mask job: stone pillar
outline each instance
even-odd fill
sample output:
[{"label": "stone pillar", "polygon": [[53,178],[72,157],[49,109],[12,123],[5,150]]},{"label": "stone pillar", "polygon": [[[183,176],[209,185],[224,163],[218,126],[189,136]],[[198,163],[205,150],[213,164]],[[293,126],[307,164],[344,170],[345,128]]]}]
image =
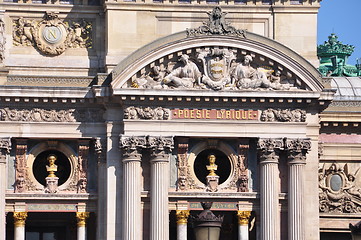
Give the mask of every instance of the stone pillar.
[{"label": "stone pillar", "polygon": [[105,209],[106,209],[106,157],[107,148],[106,139],[96,138],[94,142],[94,148],[95,152],[97,155],[98,173],[98,177],[97,181],[98,185],[98,195],[97,214],[97,218],[96,216],[97,222],[97,234],[96,239],[106,239],[105,231],[106,232],[105,226],[106,224],[106,216],[105,218],[106,213]]},{"label": "stone pillar", "polygon": [[25,223],[27,216],[27,212],[14,212],[14,240],[25,240]]},{"label": "stone pillar", "polygon": [[6,184],[7,176],[6,169],[7,159],[7,155],[9,154],[11,146],[11,142],[8,138],[6,139],[0,139],[0,240],[5,240],[6,232],[6,218],[5,207],[6,203],[5,199],[5,195],[7,187]]},{"label": "stone pillar", "polygon": [[261,218],[260,222],[261,240],[279,240],[279,228],[280,224],[279,211],[279,190],[278,181],[279,177],[278,170],[279,154],[279,150],[283,148],[283,143],[282,139],[259,139],[258,144],[258,148],[260,156],[260,179],[261,177],[260,186],[260,205]]},{"label": "stone pillar", "polygon": [[151,152],[152,150],[151,167],[151,191],[150,193],[151,199],[150,240],[164,240],[169,239],[169,222],[168,199],[169,177],[169,155],[174,146],[173,137],[149,137],[148,142]]},{"label": "stone pillar", "polygon": [[141,149],[145,147],[146,142],[144,137],[131,137],[121,136],[119,145],[122,152],[123,172],[123,190],[125,194],[123,196],[123,213],[122,217],[123,231],[123,235],[122,239],[133,240],[142,239],[142,227],[141,223],[143,222],[142,216],[141,195]]},{"label": "stone pillar", "polygon": [[86,240],[87,238],[86,221],[88,217],[89,219],[89,212],[76,212],[77,224],[77,240]]},{"label": "stone pillar", "polygon": [[304,192],[304,169],[306,162],[306,153],[310,150],[311,144],[310,139],[286,139],[286,150],[288,154],[289,175],[288,188],[288,223],[289,221],[288,238],[290,240],[305,240],[304,215],[304,198],[303,200]]},{"label": "stone pillar", "polygon": [[249,219],[251,215],[251,211],[237,211],[238,223],[238,240],[249,240],[249,231],[248,227],[249,223]]},{"label": "stone pillar", "polygon": [[176,210],[177,226],[177,240],[187,240],[187,223],[188,217],[190,213],[190,211],[188,210]]}]

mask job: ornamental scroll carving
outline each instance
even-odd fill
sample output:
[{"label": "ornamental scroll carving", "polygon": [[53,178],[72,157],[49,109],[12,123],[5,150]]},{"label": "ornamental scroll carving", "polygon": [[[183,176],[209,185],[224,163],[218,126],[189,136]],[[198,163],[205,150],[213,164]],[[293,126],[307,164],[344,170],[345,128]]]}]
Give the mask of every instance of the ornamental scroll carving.
[{"label": "ornamental scroll carving", "polygon": [[84,140],[86,141],[81,141],[79,142],[78,151],[78,164],[79,178],[77,186],[77,192],[80,193],[86,193],[87,191],[87,182],[88,170],[87,172],[88,166],[89,146],[89,141],[88,141]]},{"label": "ornamental scroll carving", "polygon": [[124,111],[124,119],[134,119],[155,120],[169,120],[171,115],[171,110],[167,108],[158,107],[156,108],[147,107],[141,108],[143,107],[139,107],[129,106],[131,107],[127,107]]},{"label": "ornamental scroll carving", "polygon": [[260,120],[266,122],[305,122],[306,120],[306,112],[305,110],[297,109],[293,110],[287,109],[269,109],[262,111],[261,115]]},{"label": "ornamental scroll carving", "polygon": [[148,89],[207,89],[216,91],[223,90],[237,91],[238,90],[287,90],[300,88],[304,88],[286,68],[262,56],[254,54],[245,54],[247,51],[239,49],[215,46],[201,48],[191,49],[169,55],[148,65],[134,76],[130,80],[129,87],[133,88]]},{"label": "ornamental scroll carving", "polygon": [[211,12],[207,12],[209,18],[208,21],[203,23],[203,26],[201,26],[197,28],[191,29],[187,29],[187,36],[189,37],[193,36],[206,35],[227,35],[240,37],[242,38],[246,38],[246,32],[245,30],[237,29],[234,27],[230,25],[230,23],[225,20],[225,15],[227,14],[226,12],[222,12],[221,8],[217,6]]},{"label": "ornamental scroll carving", "polygon": [[47,12],[42,20],[30,19],[24,19],[23,17],[13,20],[13,44],[16,46],[35,46],[41,53],[48,55],[59,55],[69,48],[92,48],[92,40],[91,36],[92,32],[92,23],[83,19],[84,20],[62,20],[58,18],[58,15],[52,12]]},{"label": "ornamental scroll carving", "polygon": [[188,146],[188,141],[186,140],[183,142],[179,142],[177,151],[178,153],[177,155],[178,159],[177,163],[178,167],[178,171],[177,190],[179,191],[183,191],[188,189],[187,176],[188,160],[187,162]]},{"label": "ornamental scroll carving", "polygon": [[319,208],[320,212],[329,213],[361,213],[361,189],[356,180],[360,168],[357,169],[355,173],[351,173],[349,169],[348,163],[341,167],[336,163],[332,163],[327,169],[326,164],[319,168]]},{"label": "ornamental scroll carving", "polygon": [[237,168],[239,172],[238,175],[238,192],[247,192],[249,191],[248,184],[249,179],[248,174],[247,164],[248,162],[248,155],[249,145],[240,145],[239,147],[238,164],[238,168]]},{"label": "ornamental scroll carving", "polygon": [[26,158],[27,148],[27,141],[25,140],[16,140],[16,146],[15,167],[15,192],[20,193],[26,192],[30,187],[31,189],[31,184],[29,180],[28,181],[27,168]]},{"label": "ornamental scroll carving", "polygon": [[3,20],[4,19],[0,19],[0,64],[2,64],[5,58],[5,47],[6,43],[5,32],[5,24]]},{"label": "ornamental scroll carving", "polygon": [[10,138],[0,138],[0,163],[6,163],[7,154],[9,154],[11,149],[11,142]]},{"label": "ornamental scroll carving", "polygon": [[69,122],[86,121],[95,122],[103,120],[102,115],[102,111],[96,110],[79,110],[75,109],[59,110],[49,110],[37,108],[31,109],[18,109],[2,108],[0,111],[0,121],[11,121],[34,122]]}]

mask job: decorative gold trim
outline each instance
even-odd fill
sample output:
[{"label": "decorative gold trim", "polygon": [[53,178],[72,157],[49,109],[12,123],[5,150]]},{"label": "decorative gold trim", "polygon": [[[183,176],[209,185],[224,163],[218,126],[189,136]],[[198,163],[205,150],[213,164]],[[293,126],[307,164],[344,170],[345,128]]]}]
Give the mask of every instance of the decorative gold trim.
[{"label": "decorative gold trim", "polygon": [[88,217],[89,219],[89,212],[76,212],[77,224],[78,227],[85,227],[86,225],[86,221]]},{"label": "decorative gold trim", "polygon": [[251,211],[237,211],[238,223],[240,225],[248,225],[250,216],[251,216]]},{"label": "decorative gold trim", "polygon": [[188,210],[176,210],[177,225],[183,224],[187,224],[187,220],[189,215],[190,215],[190,211]]},{"label": "decorative gold trim", "polygon": [[17,227],[21,227],[25,226],[25,222],[28,215],[27,216],[27,212],[14,212],[13,216],[14,220],[14,226]]}]

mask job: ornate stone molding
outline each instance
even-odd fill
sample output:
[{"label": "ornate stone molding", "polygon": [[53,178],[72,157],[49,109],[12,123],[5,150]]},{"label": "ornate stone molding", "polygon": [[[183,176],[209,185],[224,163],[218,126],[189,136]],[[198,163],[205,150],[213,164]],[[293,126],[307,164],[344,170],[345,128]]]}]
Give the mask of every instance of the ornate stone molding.
[{"label": "ornate stone molding", "polygon": [[105,163],[106,161],[106,150],[107,152],[106,144],[106,140],[98,137],[94,139],[94,149],[97,155],[98,161],[100,163]]},{"label": "ornate stone molding", "polygon": [[97,110],[82,110],[70,109],[62,110],[56,109],[49,110],[37,108],[31,109],[18,109],[2,108],[0,111],[0,121],[10,121],[33,122],[72,122],[83,121],[92,122],[103,121],[102,113]]},{"label": "ornate stone molding", "polygon": [[119,148],[121,149],[123,156],[128,157],[134,155],[139,157],[136,158],[140,159],[140,151],[145,148],[146,148],[146,137],[142,136],[138,137],[134,136],[127,136],[121,135],[120,138],[119,144]]},{"label": "ornate stone molding", "polygon": [[90,216],[89,212],[76,212],[77,226],[80,227],[85,227],[86,225],[86,221],[89,217]]},{"label": "ornate stone molding", "polygon": [[305,122],[306,120],[306,112],[305,110],[297,109],[293,110],[287,109],[266,109],[268,110],[263,110],[261,114],[260,120],[266,122]]},{"label": "ornate stone molding", "polygon": [[31,19],[24,19],[23,17],[13,20],[13,44],[16,46],[35,46],[41,53],[48,55],[59,55],[69,48],[92,48],[92,23],[83,19],[84,20],[67,20],[65,21],[58,18],[58,15],[52,12],[47,12],[44,16],[43,20]]},{"label": "ornate stone molding", "polygon": [[6,43],[5,32],[5,24],[3,20],[4,19],[0,19],[0,64],[3,64],[3,62],[5,58],[5,47]]},{"label": "ornate stone molding", "polygon": [[16,142],[16,146],[15,167],[15,192],[20,193],[22,193],[26,191],[30,188],[31,188],[31,182],[29,181],[27,171],[28,171],[27,166],[26,160],[27,146],[27,140],[23,139],[17,139]]},{"label": "ornate stone molding", "polygon": [[188,148],[188,140],[184,140],[184,142],[179,142],[178,145],[178,156],[178,175],[177,186],[178,186],[177,190],[180,191],[178,190],[182,191],[187,190],[188,186],[187,177],[187,168],[188,164],[187,160]]},{"label": "ornate stone molding", "polygon": [[287,138],[285,142],[285,148],[288,154],[287,153],[288,159],[290,164],[306,164],[306,155],[311,148],[311,143],[310,139],[291,139]]},{"label": "ornate stone molding", "polygon": [[238,192],[247,192],[249,191],[248,186],[248,182],[249,180],[247,167],[248,159],[248,155],[249,145],[240,145],[239,147],[238,164],[237,168],[239,172],[238,173]]},{"label": "ornate stone molding", "polygon": [[14,222],[14,226],[17,227],[23,227],[25,226],[25,222],[27,218],[28,215],[27,212],[14,212],[13,214]]},{"label": "ornate stone molding", "polygon": [[283,139],[278,139],[266,138],[264,139],[259,139],[257,143],[257,149],[259,150],[260,156],[260,163],[278,163],[279,158],[278,151],[283,150],[284,148],[284,144]]},{"label": "ornate stone molding", "polygon": [[169,120],[171,116],[171,110],[167,108],[159,107],[155,108],[147,107],[144,108],[131,106],[124,109],[124,119],[134,119],[155,120]]},{"label": "ornate stone molding", "polygon": [[207,12],[209,19],[208,21],[203,23],[203,26],[201,26],[197,28],[191,29],[187,29],[187,36],[189,37],[203,35],[225,35],[236,36],[242,38],[246,38],[246,31],[242,29],[242,30],[236,28],[230,25],[225,19],[226,12],[222,12],[221,8],[217,6],[211,11],[213,12]]},{"label": "ornate stone molding", "polygon": [[237,211],[238,224],[241,225],[248,225],[251,214],[251,211],[239,211],[241,210]]},{"label": "ornate stone molding", "polygon": [[188,210],[176,210],[177,225],[182,224],[187,224],[188,218],[190,214],[190,211]]},{"label": "ornate stone molding", "polygon": [[360,168],[358,168],[354,174],[350,172],[348,164],[346,164],[342,167],[335,163],[332,163],[327,169],[325,164],[319,168],[319,208],[320,212],[329,213],[361,213],[361,190],[360,186],[356,185],[356,178],[358,175]]},{"label": "ornate stone molding", "polygon": [[94,81],[94,77],[75,77],[47,76],[35,76],[37,77],[29,76],[18,76],[14,75],[12,76],[8,76],[7,78],[7,82],[14,85],[32,85],[37,84],[50,85],[54,84],[55,85],[69,85],[74,86],[74,85],[87,87],[88,86]]},{"label": "ornate stone molding", "polygon": [[0,163],[6,163],[7,154],[9,154],[11,149],[11,139],[9,138],[0,138]]},{"label": "ornate stone molding", "polygon": [[79,178],[77,186],[77,192],[79,193],[83,193],[87,192],[87,174],[88,165],[89,149],[89,141],[87,140],[81,140],[83,141],[79,141],[78,150],[78,163],[79,169],[78,167],[79,174]]},{"label": "ornate stone molding", "polygon": [[174,147],[174,141],[173,137],[169,137],[157,136],[155,137],[149,136],[145,139],[147,139],[147,145],[154,155],[165,155],[170,154]]}]

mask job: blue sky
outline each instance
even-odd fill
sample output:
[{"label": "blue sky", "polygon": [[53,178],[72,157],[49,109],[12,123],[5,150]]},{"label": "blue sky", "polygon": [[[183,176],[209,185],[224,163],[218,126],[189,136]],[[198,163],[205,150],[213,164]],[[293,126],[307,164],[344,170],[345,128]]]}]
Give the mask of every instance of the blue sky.
[{"label": "blue sky", "polygon": [[327,40],[329,35],[333,32],[338,36],[338,40],[345,44],[355,45],[355,50],[349,59],[348,63],[352,65],[356,65],[356,59],[361,57],[361,0],[323,0],[321,3],[321,8],[319,9],[318,20],[318,44],[323,44]]}]

